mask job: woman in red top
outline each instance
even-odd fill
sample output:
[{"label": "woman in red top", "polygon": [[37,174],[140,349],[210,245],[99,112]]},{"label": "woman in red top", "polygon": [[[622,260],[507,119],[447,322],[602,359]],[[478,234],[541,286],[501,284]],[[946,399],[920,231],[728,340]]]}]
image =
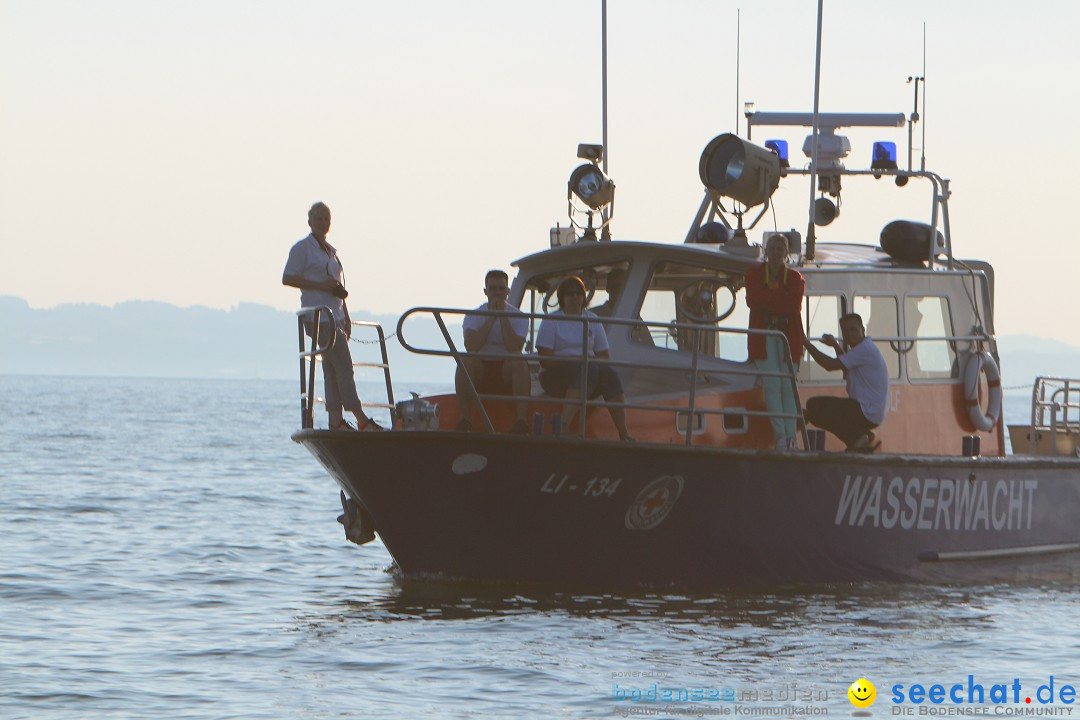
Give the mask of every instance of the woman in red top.
[{"label": "woman in red top", "polygon": [[[747,271],[745,281],[747,304],[750,310],[749,329],[778,330],[786,335],[789,355],[785,359],[783,344],[779,338],[755,334],[748,335],[748,357],[761,372],[788,372],[788,358],[794,366],[798,367],[804,336],[801,313],[805,281],[800,272],[785,265],[788,253],[787,237],[776,233],[768,238],[765,248],[765,262]],[[776,448],[782,450],[796,449],[796,418],[798,411],[790,378],[777,376],[761,376],[768,411],[793,416],[770,418],[776,442]]]}]

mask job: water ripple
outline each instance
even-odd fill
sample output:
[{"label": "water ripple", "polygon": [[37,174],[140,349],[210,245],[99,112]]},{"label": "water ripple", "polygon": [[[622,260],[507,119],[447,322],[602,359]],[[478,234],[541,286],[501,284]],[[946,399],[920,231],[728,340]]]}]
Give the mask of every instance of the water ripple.
[{"label": "water ripple", "polygon": [[[1016,677],[1035,688],[1053,674],[1058,682],[1080,682],[1073,669],[1080,645],[1072,630],[1080,606],[1075,571],[1062,570],[1053,581],[962,587],[859,584],[700,594],[657,591],[595,592],[399,578],[382,543],[355,548],[341,538],[337,488],[303,449],[288,440],[295,423],[295,389],[291,383],[0,378],[0,395],[11,399],[0,419],[3,477],[0,492],[0,718],[68,719],[85,717],[240,718],[582,718],[614,715],[613,685],[627,672],[661,673],[659,683],[682,687],[764,688],[787,682],[828,690],[830,715],[849,716],[845,687],[862,674],[885,683]],[[86,430],[71,432],[63,418],[85,415]]]}]

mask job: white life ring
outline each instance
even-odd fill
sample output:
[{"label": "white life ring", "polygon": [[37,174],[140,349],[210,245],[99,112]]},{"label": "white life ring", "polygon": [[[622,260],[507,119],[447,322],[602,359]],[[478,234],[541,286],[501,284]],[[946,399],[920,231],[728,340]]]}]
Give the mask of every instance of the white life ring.
[{"label": "white life ring", "polygon": [[[992,430],[1000,419],[1002,407],[1002,392],[999,368],[991,354],[985,350],[971,355],[966,365],[964,387],[970,422],[979,430],[986,432]],[[979,401],[980,373],[985,374],[989,391],[987,410],[983,411]]]}]

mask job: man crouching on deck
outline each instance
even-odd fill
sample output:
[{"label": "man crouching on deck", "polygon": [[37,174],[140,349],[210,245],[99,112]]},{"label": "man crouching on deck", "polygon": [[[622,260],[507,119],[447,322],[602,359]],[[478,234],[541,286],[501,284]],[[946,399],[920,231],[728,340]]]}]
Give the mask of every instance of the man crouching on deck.
[{"label": "man crouching on deck", "polygon": [[814,397],[807,400],[805,414],[807,421],[834,434],[844,442],[850,452],[874,452],[880,445],[871,429],[878,427],[884,419],[887,407],[888,387],[888,370],[884,359],[875,344],[866,337],[862,318],[858,314],[850,313],[841,317],[839,323],[844,342],[844,347],[831,334],[824,334],[822,342],[836,349],[837,357],[831,357],[816,348],[809,339],[804,339],[804,345],[817,363],[829,371],[842,370],[846,372],[848,398]]}]

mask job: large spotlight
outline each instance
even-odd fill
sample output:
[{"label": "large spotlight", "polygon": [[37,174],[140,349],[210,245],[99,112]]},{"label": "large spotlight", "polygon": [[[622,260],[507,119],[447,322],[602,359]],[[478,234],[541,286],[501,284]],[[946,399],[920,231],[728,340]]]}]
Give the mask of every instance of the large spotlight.
[{"label": "large spotlight", "polygon": [[718,136],[708,143],[700,158],[699,175],[704,185],[720,195],[732,198],[748,207],[767,202],[778,185],[780,177],[780,163],[777,153],[749,143],[733,134],[728,133]]},{"label": "large spotlight", "polygon": [[814,201],[814,224],[820,226],[825,226],[833,222],[839,214],[839,208],[834,202],[825,197],[821,197]]},{"label": "large spotlight", "polygon": [[585,163],[576,168],[571,175],[568,184],[569,190],[593,210],[598,210],[611,202],[614,194],[614,183],[594,163]]}]

